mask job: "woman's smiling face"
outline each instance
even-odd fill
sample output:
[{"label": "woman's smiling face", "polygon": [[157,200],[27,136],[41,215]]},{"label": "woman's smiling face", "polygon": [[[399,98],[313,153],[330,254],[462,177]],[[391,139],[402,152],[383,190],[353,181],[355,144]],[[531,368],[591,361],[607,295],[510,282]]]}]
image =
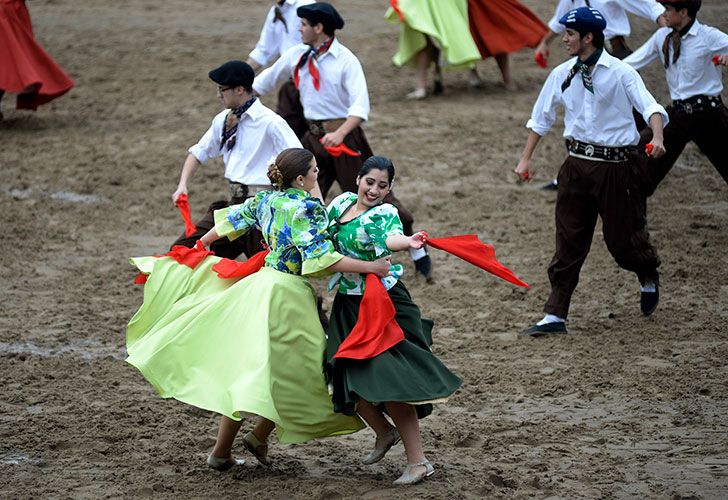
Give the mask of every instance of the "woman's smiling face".
[{"label": "woman's smiling face", "polygon": [[372,169],[357,179],[358,190],[357,193],[359,202],[367,207],[372,207],[380,204],[390,191],[389,179],[387,170]]}]

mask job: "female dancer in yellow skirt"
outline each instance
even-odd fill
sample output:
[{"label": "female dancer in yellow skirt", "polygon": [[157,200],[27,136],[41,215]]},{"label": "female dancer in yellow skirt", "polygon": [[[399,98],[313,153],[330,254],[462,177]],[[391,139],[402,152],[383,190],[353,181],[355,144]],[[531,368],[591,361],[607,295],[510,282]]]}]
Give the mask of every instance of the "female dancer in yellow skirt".
[{"label": "female dancer in yellow skirt", "polygon": [[144,304],[129,323],[127,335],[128,362],[137,367],[161,395],[222,414],[217,440],[207,465],[224,471],[237,463],[230,452],[244,414],[262,416],[255,429],[244,437],[245,446],[263,463],[268,463],[266,440],[275,426],[279,441],[285,443],[299,443],[315,438],[355,432],[363,426],[358,418],[334,412],[322,370],[326,340],[316,311],[316,295],[305,276],[323,272],[364,272],[385,276],[391,267],[387,259],[365,262],[341,256],[327,238],[327,216],[323,203],[307,194],[316,186],[318,169],[313,155],[305,149],[288,149],[281,152],[267,174],[277,190],[261,192],[241,204],[215,212],[215,227],[199,240],[205,248],[220,237],[236,238],[256,225],[260,227],[270,252],[261,270],[240,280],[217,278],[211,267],[221,260],[209,255],[192,269],[170,257],[131,259],[138,268],[149,275],[144,292]]}]

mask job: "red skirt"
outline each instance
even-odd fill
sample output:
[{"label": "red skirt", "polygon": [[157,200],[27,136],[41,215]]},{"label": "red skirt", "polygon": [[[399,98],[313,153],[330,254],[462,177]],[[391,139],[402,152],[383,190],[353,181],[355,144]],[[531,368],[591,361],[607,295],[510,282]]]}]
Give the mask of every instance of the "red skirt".
[{"label": "red skirt", "polygon": [[23,0],[0,0],[0,89],[12,93],[18,93],[16,109],[35,109],[40,105],[46,103],[70,90],[75,83],[38,44],[33,35],[30,16]]},{"label": "red skirt", "polygon": [[525,47],[535,48],[549,29],[533,12],[515,0],[468,0],[468,11],[471,34],[483,58],[517,51]]}]

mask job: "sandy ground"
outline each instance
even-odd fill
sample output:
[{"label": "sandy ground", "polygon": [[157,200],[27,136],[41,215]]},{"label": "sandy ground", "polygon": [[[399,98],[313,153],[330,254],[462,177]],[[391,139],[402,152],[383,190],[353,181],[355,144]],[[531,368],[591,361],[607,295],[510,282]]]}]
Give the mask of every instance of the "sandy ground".
[{"label": "sandy ground", "polygon": [[[537,188],[554,175],[564,155],[559,128],[542,142],[536,161],[540,169],[532,186],[518,186],[511,172],[526,138],[524,126],[546,72],[533,64],[530,50],[513,56],[518,92],[503,91],[494,60],[479,63],[486,88],[470,90],[465,73],[446,74],[446,95],[417,103],[402,100],[412,83],[412,69],[395,69],[389,61],[396,48],[397,28],[381,20],[386,1],[337,1],[348,23],[340,38],[361,57],[369,83],[373,114],[365,128],[375,152],[393,157],[399,170],[398,195],[414,212],[418,226],[437,236],[475,232],[497,248],[500,259],[534,287],[527,293],[435,250],[435,284],[415,279],[409,261],[405,281],[425,313],[436,321],[436,353],[465,380],[461,389],[422,423],[423,443],[438,473],[422,485],[406,490],[390,486],[406,459],[399,445],[381,463],[367,467],[357,463],[374,440],[371,432],[297,446],[274,445],[270,470],[251,461],[232,473],[218,474],[203,465],[214,438],[217,416],[157,396],[141,375],[123,361],[125,325],[143,298],[126,257],[162,252],[183,227],[170,200],[186,150],[205,130],[219,105],[206,71],[229,58],[244,58],[254,43],[269,1],[194,0],[100,2],[89,0],[37,0],[30,5],[38,39],[78,83],[71,93],[34,113],[15,111],[12,95],[3,100],[0,126],[0,211],[6,232],[0,256],[0,497],[98,497],[421,498],[725,498],[728,494],[728,252],[728,188],[698,150],[690,146],[649,204],[651,234],[662,258],[662,302],[652,318],[639,316],[637,281],[612,261],[598,232],[574,298],[568,336],[543,340],[517,339],[517,333],[538,318],[549,288],[545,271],[553,251],[553,195]],[[226,195],[219,162],[199,173],[190,192],[193,211],[199,216],[210,201]],[[728,32],[728,16],[718,0],[706,0],[701,18]],[[661,68],[657,64],[643,75],[659,100],[668,100]],[[637,19],[631,43],[635,47],[650,34],[650,24]],[[524,2],[546,19],[554,2]],[[553,44],[552,66],[565,57],[559,43]]]}]

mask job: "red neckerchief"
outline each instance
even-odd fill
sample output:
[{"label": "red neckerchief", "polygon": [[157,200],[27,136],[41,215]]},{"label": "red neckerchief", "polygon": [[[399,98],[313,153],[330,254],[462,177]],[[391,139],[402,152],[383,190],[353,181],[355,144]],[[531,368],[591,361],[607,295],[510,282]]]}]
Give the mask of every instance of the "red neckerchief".
[{"label": "red neckerchief", "polygon": [[307,51],[302,54],[299,59],[294,70],[294,83],[297,89],[299,88],[300,79],[299,74],[300,69],[308,62],[309,72],[313,79],[314,88],[318,91],[320,88],[320,72],[319,74],[317,59],[330,48],[335,38],[334,35],[324,42],[317,48],[310,47]]}]

